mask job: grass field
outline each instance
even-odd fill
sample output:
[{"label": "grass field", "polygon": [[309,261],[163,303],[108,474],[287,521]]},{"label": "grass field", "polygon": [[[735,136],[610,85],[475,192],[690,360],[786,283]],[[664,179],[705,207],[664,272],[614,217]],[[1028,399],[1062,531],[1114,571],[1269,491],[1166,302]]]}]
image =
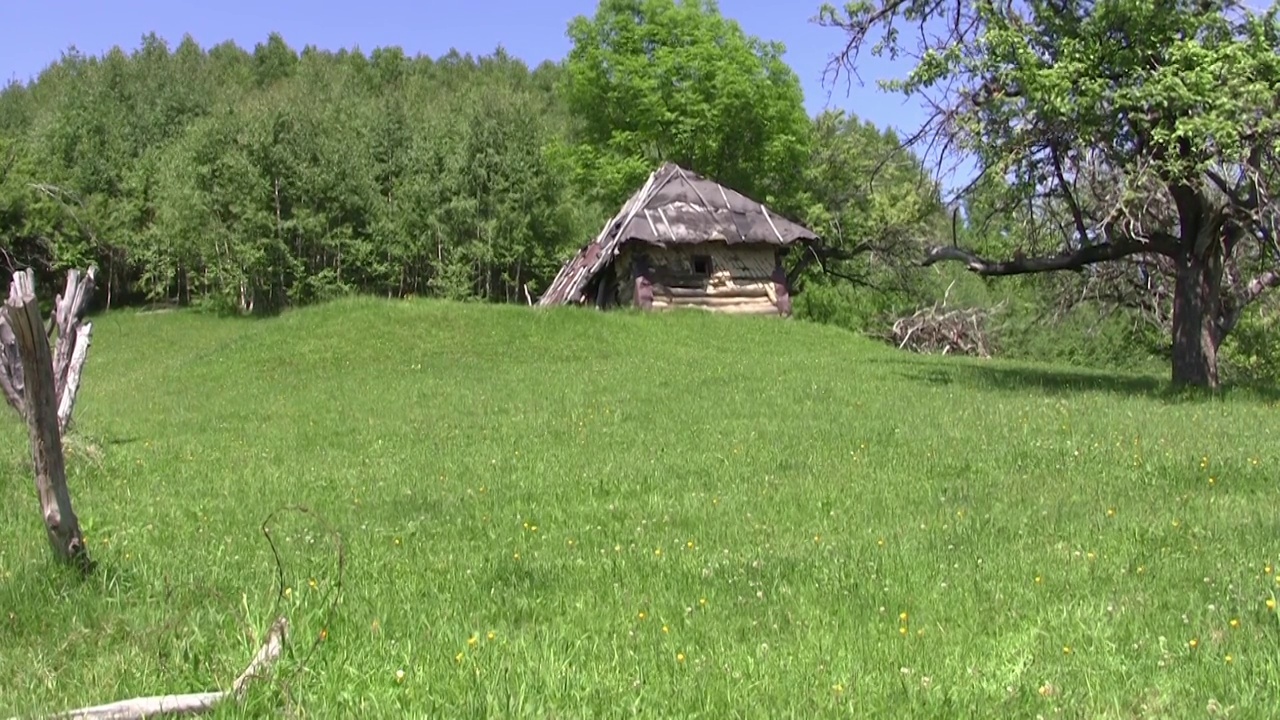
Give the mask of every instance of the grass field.
[{"label": "grass field", "polygon": [[[1235,392],[1216,400],[1173,400],[1160,393],[1162,379],[902,354],[834,329],[794,322],[688,314],[657,316],[366,300],[343,301],[266,320],[231,320],[186,313],[117,313],[99,317],[70,449],[70,487],[99,570],[87,583],[53,571],[32,488],[24,430],[11,412],[0,423],[0,715],[226,686],[248,661],[275,612],[288,613],[294,632],[280,680],[221,717],[272,715],[286,702],[302,717],[646,716],[685,717],[1280,717],[1280,624],[1274,608],[1280,552],[1280,414],[1273,398]],[[289,593],[280,598],[276,561],[260,526],[273,511],[298,504],[271,523]]]}]

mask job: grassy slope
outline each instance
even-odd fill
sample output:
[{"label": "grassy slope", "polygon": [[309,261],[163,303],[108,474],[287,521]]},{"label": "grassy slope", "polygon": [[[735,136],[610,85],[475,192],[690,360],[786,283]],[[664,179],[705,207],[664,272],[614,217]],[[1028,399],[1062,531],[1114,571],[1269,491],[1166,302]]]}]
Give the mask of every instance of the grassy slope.
[{"label": "grassy slope", "polygon": [[[1034,367],[905,356],[838,331],[802,323],[685,314],[662,317],[356,299],[261,321],[220,320],[188,314],[111,315],[98,319],[71,462],[71,490],[102,571],[87,585],[51,572],[30,480],[22,427],[8,418],[0,426],[0,715],[225,685],[245,664],[276,607],[275,564],[258,527],[276,507],[301,502],[319,516],[285,515],[274,525],[290,588],[297,666],[323,625],[329,638],[285,687],[305,715],[549,715],[809,716],[841,712],[885,716],[1020,715],[1200,717],[1210,700],[1236,708],[1233,717],[1274,717],[1280,709],[1280,625],[1265,605],[1280,589],[1268,567],[1277,557],[1277,408],[1257,398],[1174,403],[1152,395],[1153,380],[1080,377]],[[346,544],[344,602],[326,622],[324,598],[338,578],[322,520],[335,526]],[[268,694],[254,699],[259,711],[281,700]]]}]

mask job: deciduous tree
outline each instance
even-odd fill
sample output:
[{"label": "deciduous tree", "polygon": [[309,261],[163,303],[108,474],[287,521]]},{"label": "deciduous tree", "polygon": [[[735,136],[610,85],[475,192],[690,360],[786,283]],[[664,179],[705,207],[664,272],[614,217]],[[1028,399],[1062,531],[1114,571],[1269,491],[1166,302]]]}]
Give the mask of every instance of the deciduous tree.
[{"label": "deciduous tree", "polygon": [[573,46],[566,61],[563,87],[568,105],[579,121],[576,152],[587,183],[600,189],[599,202],[616,208],[662,160],[678,163],[785,211],[797,190],[806,159],[809,123],[798,78],[782,59],[783,46],[746,35],[737,23],[721,15],[715,0],[601,0],[593,17],[578,16],[570,24],[569,33]]},{"label": "deciduous tree", "polygon": [[1233,0],[1031,0],[1023,4],[984,0],[860,0],[838,9],[824,4],[818,22],[844,31],[845,43],[832,60],[835,70],[855,68],[861,50],[916,58],[908,75],[885,86],[924,100],[933,113],[912,141],[974,161],[980,174],[1005,177],[1034,222],[1025,247],[998,261],[953,244],[932,248],[924,262],[961,261],[976,273],[992,276],[1072,270],[1129,258],[1164,258],[1173,274],[1171,379],[1175,385],[1218,386],[1218,348],[1251,302],[1280,283],[1276,162],[1280,141],[1280,30],[1275,9],[1258,13]]}]

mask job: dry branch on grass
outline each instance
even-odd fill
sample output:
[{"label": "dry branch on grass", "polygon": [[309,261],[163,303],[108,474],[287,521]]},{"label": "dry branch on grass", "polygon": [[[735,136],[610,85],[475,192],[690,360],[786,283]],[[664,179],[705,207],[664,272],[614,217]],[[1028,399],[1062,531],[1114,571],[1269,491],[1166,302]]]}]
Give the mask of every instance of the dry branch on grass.
[{"label": "dry branch on grass", "polygon": [[1003,303],[989,310],[981,308],[949,308],[945,294],[942,301],[896,320],[886,335],[886,339],[894,343],[898,348],[925,354],[955,354],[990,358],[994,350],[994,346],[989,329],[990,318],[1003,307]]},{"label": "dry branch on grass", "polygon": [[221,691],[133,698],[104,705],[82,708],[50,716],[59,720],[141,720],[158,716],[197,715],[211,710],[220,703],[233,697],[238,702],[243,700],[249,683],[265,674],[282,654],[288,622],[285,617],[279,617],[272,625],[264,643],[245,670],[233,683],[230,689]]}]

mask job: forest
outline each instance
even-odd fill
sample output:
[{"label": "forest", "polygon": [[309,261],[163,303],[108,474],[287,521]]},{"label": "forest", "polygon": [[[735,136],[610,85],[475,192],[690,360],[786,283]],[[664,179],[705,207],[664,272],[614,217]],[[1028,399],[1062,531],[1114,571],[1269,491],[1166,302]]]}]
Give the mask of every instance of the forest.
[{"label": "forest", "polygon": [[[539,296],[563,261],[589,239],[660,161],[671,160],[726,183],[816,230],[826,244],[817,262],[796,262],[797,316],[888,338],[895,319],[938,305],[979,310],[999,355],[1131,367],[1169,362],[1172,296],[1153,275],[1174,272],[1155,263],[1121,263],[1101,273],[967,272],[962,264],[924,261],[928,246],[952,246],[1017,257],[1039,237],[1025,206],[1005,202],[1019,191],[1017,174],[989,174],[959,201],[946,201],[928,166],[900,136],[840,110],[808,116],[799,80],[776,43],[747,35],[711,1],[603,0],[594,15],[570,22],[571,52],[562,60],[531,67],[499,48],[487,55],[409,56],[397,47],[331,51],[293,45],[276,33],[247,50],[229,42],[208,48],[146,34],[137,47],[90,57],[70,49],[30,82],[13,82],[0,93],[0,258],[9,268],[33,267],[46,284],[70,267],[98,266],[102,307],[177,304],[225,312],[268,313],[351,294],[517,303]],[[1269,295],[1240,315],[1221,352],[1225,371],[1243,380],[1274,379],[1280,372],[1276,300]],[[829,22],[856,35],[856,18],[829,16]]]}]

